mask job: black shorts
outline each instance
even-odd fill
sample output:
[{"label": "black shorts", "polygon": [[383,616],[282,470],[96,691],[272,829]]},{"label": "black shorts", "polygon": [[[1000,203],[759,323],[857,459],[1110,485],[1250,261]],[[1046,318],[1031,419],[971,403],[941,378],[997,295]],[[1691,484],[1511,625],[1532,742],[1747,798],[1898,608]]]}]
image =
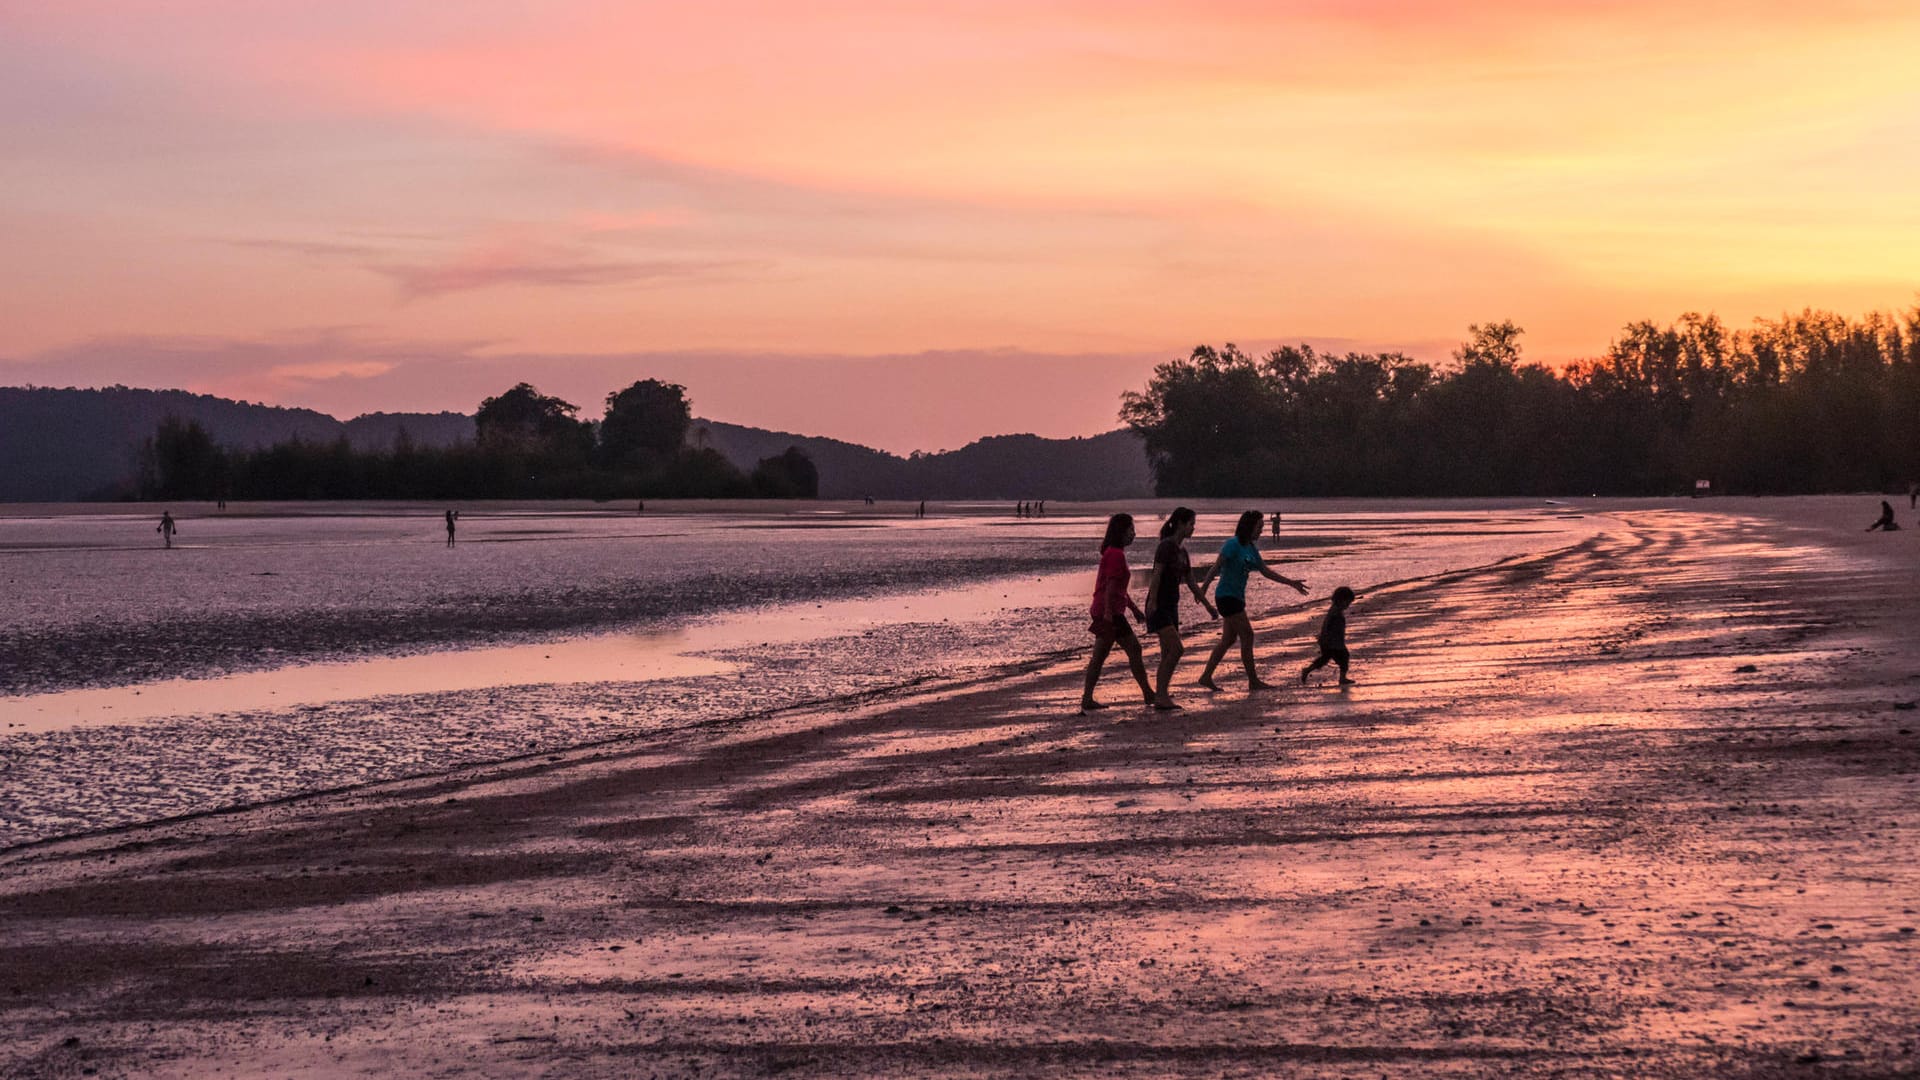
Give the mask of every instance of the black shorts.
[{"label": "black shorts", "polygon": [[1244,614],[1246,609],[1244,599],[1240,597],[1216,596],[1216,608],[1223,618]]},{"label": "black shorts", "polygon": [[1177,607],[1171,608],[1158,608],[1146,618],[1145,626],[1148,631],[1156,634],[1162,630],[1171,627],[1177,629],[1179,623]]},{"label": "black shorts", "polygon": [[1116,642],[1137,641],[1136,635],[1124,613],[1104,619],[1093,619],[1089,626],[1089,630],[1096,638]]}]

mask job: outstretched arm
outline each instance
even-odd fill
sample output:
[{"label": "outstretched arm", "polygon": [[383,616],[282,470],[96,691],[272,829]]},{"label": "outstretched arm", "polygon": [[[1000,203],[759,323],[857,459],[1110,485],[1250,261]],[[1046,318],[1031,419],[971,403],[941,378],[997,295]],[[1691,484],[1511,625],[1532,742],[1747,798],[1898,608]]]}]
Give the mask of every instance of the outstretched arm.
[{"label": "outstretched arm", "polygon": [[1302,580],[1291,579],[1279,574],[1264,564],[1259,567],[1260,572],[1266,577],[1274,581],[1293,588],[1299,593],[1304,594],[1308,591],[1306,583]]},{"label": "outstretched arm", "polygon": [[[1186,576],[1185,584],[1198,603],[1208,612],[1210,617],[1217,617],[1217,611],[1208,599],[1205,592],[1205,581],[1196,582],[1190,570]],[[1212,575],[1210,573],[1206,576],[1210,579]]]},{"label": "outstretched arm", "polygon": [[1214,606],[1207,597],[1203,586],[1195,583],[1189,578],[1188,587],[1198,603],[1207,611],[1210,617],[1217,617],[1218,613]]},{"label": "outstretched arm", "polygon": [[1129,576],[1120,580],[1115,583],[1121,602],[1139,619],[1144,621],[1146,617],[1139,605],[1135,602],[1131,594],[1131,586],[1132,578]]}]

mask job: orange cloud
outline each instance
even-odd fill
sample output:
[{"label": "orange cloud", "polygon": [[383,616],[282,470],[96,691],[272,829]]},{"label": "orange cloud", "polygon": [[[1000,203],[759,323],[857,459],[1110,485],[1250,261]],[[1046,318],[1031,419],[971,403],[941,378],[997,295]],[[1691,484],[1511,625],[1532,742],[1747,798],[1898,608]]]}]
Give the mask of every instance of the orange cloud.
[{"label": "orange cloud", "polygon": [[721,1],[703,5],[263,3],[228,0],[74,0],[9,7],[0,53],[0,156],[9,257],[0,268],[0,351],[18,354],[115,334],[253,339],[317,321],[396,340],[487,339],[536,353],[723,349],[909,355],[936,348],[1157,355],[1213,339],[1448,340],[1469,322],[1515,317],[1535,355],[1560,359],[1597,351],[1625,320],[1715,308],[1730,322],[1811,304],[1855,311],[1907,303],[1920,268],[1910,57],[1920,49],[1920,12],[1891,3],[1329,0],[929,0],[913,3]]}]

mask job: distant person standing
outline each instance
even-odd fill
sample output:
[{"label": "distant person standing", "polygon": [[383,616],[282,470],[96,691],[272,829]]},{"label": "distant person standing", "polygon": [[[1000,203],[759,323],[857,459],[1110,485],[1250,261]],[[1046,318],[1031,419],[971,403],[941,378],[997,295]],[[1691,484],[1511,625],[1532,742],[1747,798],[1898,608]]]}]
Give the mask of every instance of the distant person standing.
[{"label": "distant person standing", "polygon": [[1172,675],[1184,651],[1178,616],[1179,591],[1183,587],[1189,589],[1211,618],[1218,615],[1192,575],[1190,558],[1183,545],[1196,528],[1196,513],[1185,506],[1175,508],[1160,529],[1160,542],[1155,552],[1152,572],[1148,582],[1145,621],[1146,628],[1159,637],[1160,654],[1155,683],[1154,708],[1165,711],[1181,708],[1170,699],[1169,689]]},{"label": "distant person standing", "polygon": [[1303,594],[1308,591],[1304,581],[1287,578],[1271,570],[1258,551],[1257,542],[1264,515],[1257,510],[1248,510],[1240,516],[1233,536],[1228,539],[1201,583],[1202,589],[1217,576],[1219,580],[1215,593],[1216,604],[1224,623],[1223,635],[1208,659],[1198,684],[1210,690],[1220,689],[1213,681],[1214,671],[1231,647],[1238,642],[1250,690],[1266,689],[1272,686],[1258,677],[1253,650],[1254,636],[1250,621],[1245,612],[1245,596],[1249,574],[1255,571],[1272,580],[1293,588]]},{"label": "distant person standing", "polygon": [[920,500],[916,512],[916,519],[924,519],[926,515],[926,504],[924,500]]},{"label": "distant person standing", "polygon": [[1350,655],[1345,643],[1345,612],[1358,597],[1350,587],[1344,585],[1335,589],[1331,596],[1331,604],[1316,638],[1319,654],[1316,659],[1303,668],[1300,674],[1300,681],[1304,686],[1312,672],[1331,662],[1337,665],[1340,673],[1339,686],[1354,685],[1349,676]]},{"label": "distant person standing", "polygon": [[164,548],[170,549],[176,529],[175,523],[169,511],[163,511],[159,524],[156,529],[163,537]]},{"label": "distant person standing", "polygon": [[455,547],[458,510],[448,509],[445,513],[446,547]]},{"label": "distant person standing", "polygon": [[1086,672],[1080,711],[1085,712],[1105,708],[1092,694],[1107,657],[1117,643],[1127,655],[1132,673],[1142,692],[1145,704],[1153,705],[1155,698],[1146,673],[1141,645],[1125,616],[1130,609],[1137,617],[1142,614],[1129,594],[1131,572],[1123,550],[1136,539],[1132,515],[1120,513],[1110,517],[1101,545],[1101,558],[1096,578],[1089,629],[1096,639]]},{"label": "distant person standing", "polygon": [[1910,481],[1909,486],[1909,495],[1910,509],[1920,508],[1920,481]]},{"label": "distant person standing", "polygon": [[1888,501],[1882,500],[1881,505],[1882,509],[1879,518],[1865,531],[1897,531],[1899,527],[1894,517],[1893,509]]},{"label": "distant person standing", "polygon": [[1271,514],[1270,521],[1271,536],[1277,539],[1280,534],[1282,517],[1280,512],[1276,511]]}]

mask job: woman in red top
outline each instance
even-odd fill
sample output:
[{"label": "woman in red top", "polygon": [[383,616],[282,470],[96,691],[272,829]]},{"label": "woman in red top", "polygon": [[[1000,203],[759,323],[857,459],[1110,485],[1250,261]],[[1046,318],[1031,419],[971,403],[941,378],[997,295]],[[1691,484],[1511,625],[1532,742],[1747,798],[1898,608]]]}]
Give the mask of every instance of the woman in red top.
[{"label": "woman in red top", "polygon": [[1091,610],[1090,632],[1095,635],[1095,644],[1087,669],[1081,707],[1082,712],[1105,708],[1093,698],[1093,690],[1109,653],[1116,643],[1126,652],[1134,676],[1148,705],[1154,702],[1154,693],[1148,679],[1140,643],[1126,617],[1128,609],[1140,618],[1144,616],[1129,594],[1130,572],[1123,550],[1136,539],[1132,515],[1121,513],[1110,517],[1101,546],[1102,553]]}]

